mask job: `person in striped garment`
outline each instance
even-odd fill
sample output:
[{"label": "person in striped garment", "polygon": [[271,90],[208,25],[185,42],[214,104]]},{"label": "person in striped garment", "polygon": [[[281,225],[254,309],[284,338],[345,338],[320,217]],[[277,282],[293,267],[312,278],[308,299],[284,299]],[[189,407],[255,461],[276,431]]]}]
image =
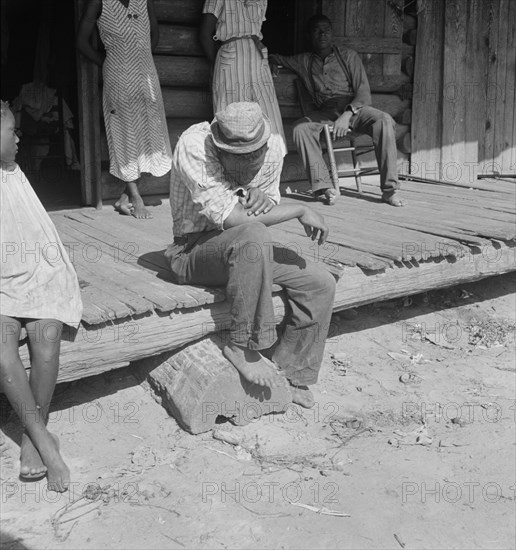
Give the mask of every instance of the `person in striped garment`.
[{"label": "person in striped garment", "polygon": [[205,0],[200,31],[200,40],[207,57],[212,66],[212,88],[214,113],[219,112],[233,102],[257,102],[263,111],[271,121],[273,133],[281,136],[283,144],[283,153],[287,152],[286,143],[280,111],[268,60],[268,52],[262,41],[261,27],[264,21],[267,8],[267,0]]},{"label": "person in striped garment", "polygon": [[[131,215],[139,219],[153,217],[146,208],[138,188],[138,182],[142,173],[149,173],[156,177],[164,176],[170,169],[172,156],[160,84],[151,52],[156,48],[159,38],[157,21],[153,6],[153,0],[90,0],[79,25],[77,37],[77,46],[80,52],[103,69],[103,107],[110,161],[110,173],[125,183],[127,187],[114,207],[122,214]],[[97,24],[106,53],[93,48],[90,40]]]}]

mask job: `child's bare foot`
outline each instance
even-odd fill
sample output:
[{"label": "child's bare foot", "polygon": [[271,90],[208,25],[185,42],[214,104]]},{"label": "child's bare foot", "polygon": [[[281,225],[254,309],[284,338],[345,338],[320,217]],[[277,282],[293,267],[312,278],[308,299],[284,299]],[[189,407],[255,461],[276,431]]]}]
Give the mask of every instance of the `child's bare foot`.
[{"label": "child's bare foot", "polygon": [[117,211],[121,214],[126,215],[131,215],[133,207],[131,203],[129,202],[129,198],[127,194],[123,192],[119,200],[115,203],[114,208]]},{"label": "child's bare foot", "polygon": [[50,434],[50,443],[47,447],[40,449],[40,453],[47,468],[47,486],[50,491],[60,492],[64,492],[68,490],[70,482],[70,473],[69,469],[63,460],[59,452],[59,440],[55,434]]},{"label": "child's bare foot", "polygon": [[224,347],[223,352],[224,356],[229,360],[246,380],[252,383],[271,388],[279,384],[279,374],[272,362],[263,357],[258,351],[252,350],[238,346],[232,343]]},{"label": "child's bare foot", "polygon": [[132,202],[133,209],[132,209],[131,213],[135,218],[140,219],[148,219],[153,218],[152,214],[147,210],[141,197],[133,197]]},{"label": "child's bare foot", "polygon": [[297,404],[305,408],[309,409],[314,407],[315,403],[314,397],[312,393],[307,386],[296,386],[290,383],[290,388],[292,396],[292,401]]},{"label": "child's bare foot", "polygon": [[28,434],[24,433],[22,437],[20,456],[21,467],[20,468],[20,478],[28,480],[34,480],[39,479],[45,476],[47,472],[47,468],[43,463],[39,453],[33,444]]}]

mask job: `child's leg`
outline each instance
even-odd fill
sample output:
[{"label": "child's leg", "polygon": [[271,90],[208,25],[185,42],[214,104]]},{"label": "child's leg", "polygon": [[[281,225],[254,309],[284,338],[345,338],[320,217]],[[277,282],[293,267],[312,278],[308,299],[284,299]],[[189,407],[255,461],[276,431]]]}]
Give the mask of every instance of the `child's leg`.
[{"label": "child's leg", "polygon": [[50,435],[37,411],[36,403],[25,370],[18,353],[18,343],[21,326],[18,320],[0,314],[0,331],[1,337],[0,358],[0,385],[5,393],[39,452],[48,471],[49,479],[49,488],[52,490],[65,491],[69,482],[69,472],[59,453],[56,442]]},{"label": "child's leg", "polygon": [[[29,343],[29,348],[31,355],[31,368],[29,382],[36,403],[37,413],[46,427],[48,420],[49,409],[58,374],[60,341],[62,329],[62,323],[50,320],[35,320],[27,322],[26,327]],[[30,478],[39,476],[47,471],[38,452],[29,436],[26,430],[22,436],[21,453],[21,463],[20,474],[24,477]],[[57,442],[57,436],[52,436]]]},{"label": "child's leg", "polygon": [[[45,319],[43,320],[34,320],[26,322],[26,329],[29,340],[29,347],[31,359],[30,384],[41,423],[46,426],[52,397],[56,384],[59,367],[59,358],[62,327],[62,323],[56,320]],[[32,435],[27,428],[25,435],[27,439],[36,446],[47,468],[48,486],[53,486],[58,490],[66,490],[70,476],[69,470],[59,454],[59,442],[56,435],[47,433],[51,436],[58,458],[48,463]]]}]

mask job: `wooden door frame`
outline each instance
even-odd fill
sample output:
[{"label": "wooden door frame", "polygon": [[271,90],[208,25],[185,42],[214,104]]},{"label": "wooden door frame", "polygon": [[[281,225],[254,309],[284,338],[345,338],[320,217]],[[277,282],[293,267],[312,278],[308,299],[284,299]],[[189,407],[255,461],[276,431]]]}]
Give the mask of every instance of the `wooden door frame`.
[{"label": "wooden door frame", "polygon": [[[79,115],[79,145],[81,168],[81,189],[82,201],[84,205],[94,206],[99,210],[102,206],[101,161],[101,152],[100,109],[101,103],[99,85],[99,68],[77,51],[77,80]],[[75,18],[76,30],[85,7],[87,0],[75,0]]]}]

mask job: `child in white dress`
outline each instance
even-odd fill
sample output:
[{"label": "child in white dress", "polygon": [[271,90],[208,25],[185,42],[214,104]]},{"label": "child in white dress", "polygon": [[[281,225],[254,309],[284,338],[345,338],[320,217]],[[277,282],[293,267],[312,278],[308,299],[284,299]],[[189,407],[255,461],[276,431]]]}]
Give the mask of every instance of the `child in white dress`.
[{"label": "child in white dress", "polygon": [[[53,223],[15,160],[19,140],[16,134],[15,121],[7,103],[1,101],[0,235],[2,259],[0,275],[0,387],[19,416],[25,431],[22,437],[20,479],[25,480],[39,479],[46,475],[49,489],[62,492],[67,490],[70,480],[70,473],[60,454],[57,437],[47,430],[49,408],[58,375],[60,344],[63,323],[75,327],[79,325],[82,313],[82,304],[77,276]],[[31,359],[31,369],[29,379],[18,353],[19,338],[22,327],[26,329]]]}]

